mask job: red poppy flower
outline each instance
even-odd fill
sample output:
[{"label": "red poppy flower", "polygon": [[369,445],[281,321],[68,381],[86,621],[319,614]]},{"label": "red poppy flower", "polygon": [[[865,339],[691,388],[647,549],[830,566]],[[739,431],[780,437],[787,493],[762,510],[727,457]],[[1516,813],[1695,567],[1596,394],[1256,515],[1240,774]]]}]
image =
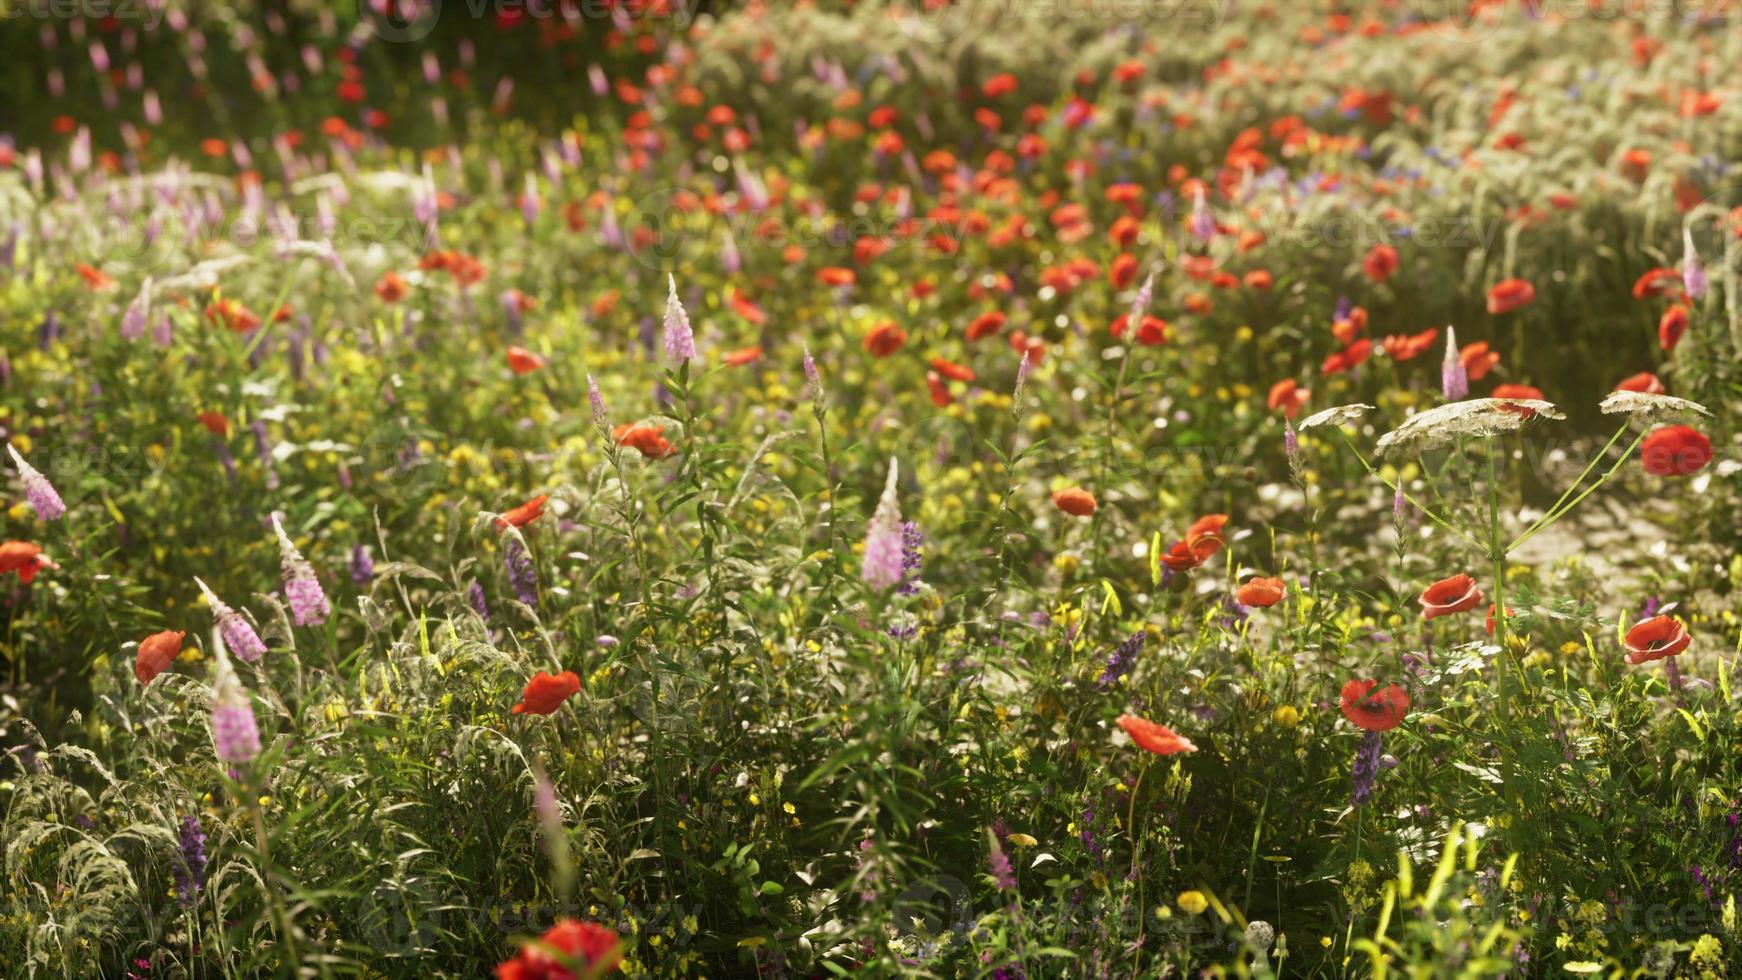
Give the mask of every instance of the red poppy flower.
[{"label": "red poppy flower", "polygon": [[1418,600],[1423,609],[1423,618],[1430,619],[1474,609],[1483,599],[1484,595],[1477,587],[1475,580],[1467,574],[1459,574],[1432,584],[1422,592]]},{"label": "red poppy flower", "polygon": [[1224,514],[1214,514],[1201,517],[1189,527],[1184,537],[1157,559],[1175,571],[1183,571],[1199,567],[1221,550],[1225,543],[1221,531],[1229,517]]},{"label": "red poppy flower", "polygon": [[1615,390],[1657,394],[1665,393],[1666,387],[1654,373],[1648,372],[1640,372],[1625,379],[1618,383]]},{"label": "red poppy flower", "polygon": [[639,450],[645,456],[656,459],[663,458],[676,452],[675,446],[663,437],[663,426],[655,424],[632,425],[625,423],[614,428],[613,437],[622,446]]},{"label": "red poppy flower", "polygon": [[1376,244],[1369,249],[1363,260],[1363,273],[1375,283],[1385,283],[1397,270],[1400,263],[1399,254],[1395,248],[1387,244]]},{"label": "red poppy flower", "polygon": [[197,414],[197,418],[205,429],[212,434],[222,437],[228,435],[229,429],[229,422],[223,413],[215,411],[202,411]]},{"label": "red poppy flower", "polygon": [[1661,615],[1639,622],[1627,632],[1623,642],[1627,651],[1626,662],[1633,665],[1663,659],[1680,654],[1691,644],[1691,636],[1680,621],[1668,615]]},{"label": "red poppy flower", "polygon": [[1197,751],[1197,747],[1190,740],[1159,724],[1127,714],[1119,716],[1117,723],[1131,738],[1136,745],[1150,752],[1163,756]]},{"label": "red poppy flower", "polygon": [[1531,283],[1523,279],[1514,278],[1501,281],[1489,290],[1487,296],[1487,309],[1490,314],[1498,315],[1513,311],[1531,303],[1535,297],[1535,290]]},{"label": "red poppy flower", "polygon": [[934,371],[927,371],[925,378],[929,396],[934,405],[941,408],[954,404],[955,398],[938,372]]},{"label": "red poppy flower", "polygon": [[826,285],[833,286],[842,286],[851,285],[856,282],[856,274],[852,269],[839,267],[825,267],[818,270],[817,277],[819,281]]},{"label": "red poppy flower", "polygon": [[1680,288],[1682,283],[1681,269],[1670,267],[1658,267],[1647,271],[1638,278],[1632,288],[1632,294],[1635,299],[1643,299],[1660,296]]},{"label": "red poppy flower", "polygon": [[998,311],[988,311],[977,316],[968,326],[966,332],[966,338],[970,341],[975,341],[1000,332],[1005,325],[1007,319],[1005,313]]},{"label": "red poppy flower", "polygon": [[[1485,621],[1485,630],[1490,636],[1494,633],[1496,626],[1496,620],[1497,604],[1490,604]],[[1506,618],[1510,620],[1516,616],[1514,612],[1509,606],[1506,611]]]},{"label": "red poppy flower", "polygon": [[59,567],[43,553],[41,547],[33,543],[13,540],[0,544],[0,575],[17,572],[22,583],[29,584],[41,569],[54,569]]},{"label": "red poppy flower", "polygon": [[511,371],[517,375],[525,375],[538,370],[545,366],[546,358],[517,346],[510,346],[506,352],[506,358]]},{"label": "red poppy flower", "polygon": [[864,350],[876,357],[883,358],[891,356],[905,344],[908,338],[907,332],[894,322],[884,322],[876,325],[867,333],[863,341]]},{"label": "red poppy flower", "polygon": [[526,526],[541,517],[548,499],[548,495],[541,494],[503,513],[494,523],[499,532],[505,530],[510,526],[518,528]]},{"label": "red poppy flower", "polygon": [[616,932],[602,925],[571,919],[563,919],[540,937],[539,943],[526,945],[513,959],[496,966],[495,980],[574,980],[578,976],[594,977],[617,970],[622,955],[620,941]]},{"label": "red poppy flower", "polygon": [[1241,586],[1236,592],[1236,600],[1244,606],[1269,607],[1279,602],[1286,595],[1286,586],[1282,579],[1273,577],[1254,577]]},{"label": "red poppy flower", "polygon": [[1661,350],[1670,351],[1676,347],[1689,325],[1689,312],[1687,307],[1679,303],[1670,307],[1661,315],[1658,326],[1658,333]]},{"label": "red poppy flower", "polygon": [[180,652],[185,631],[163,631],[147,637],[139,642],[134,673],[141,684],[148,684],[169,667]]},{"label": "red poppy flower", "polygon": [[1054,492],[1051,499],[1058,509],[1073,516],[1082,517],[1092,516],[1096,512],[1098,504],[1091,492],[1081,488],[1071,488]]},{"label": "red poppy flower", "polygon": [[1356,306],[1351,308],[1346,315],[1335,320],[1332,326],[1332,333],[1339,343],[1346,345],[1351,343],[1366,330],[1369,320],[1369,313],[1364,307]]},{"label": "red poppy flower", "polygon": [[1363,338],[1350,344],[1345,348],[1327,357],[1321,365],[1321,373],[1328,375],[1341,373],[1357,367],[1370,357],[1373,345],[1371,339]]},{"label": "red poppy flower", "polygon": [[1415,358],[1431,350],[1437,338],[1437,328],[1430,328],[1419,333],[1411,335],[1392,335],[1385,338],[1382,345],[1387,356],[1396,362],[1404,362]]},{"label": "red poppy flower", "polygon": [[1411,702],[1408,693],[1402,688],[1394,684],[1379,688],[1377,681],[1352,679],[1343,686],[1340,695],[1340,708],[1345,717],[1358,727],[1369,731],[1380,732],[1392,730],[1399,726],[1408,712]]},{"label": "red poppy flower", "polygon": [[1673,425],[1654,430],[1641,443],[1641,462],[1647,472],[1654,475],[1671,477],[1692,475],[1709,463],[1713,455],[1710,440],[1700,432],[1686,425]]},{"label": "red poppy flower", "polygon": [[92,289],[99,290],[107,290],[114,285],[113,279],[103,272],[95,267],[85,263],[77,263],[74,268],[76,273],[87,282]]},{"label": "red poppy flower", "polygon": [[1108,279],[1115,289],[1125,289],[1134,281],[1138,271],[1139,265],[1137,258],[1129,253],[1121,253],[1110,263],[1108,271]]},{"label": "red poppy flower", "polygon": [[1460,348],[1460,363],[1464,368],[1468,379],[1473,381],[1482,379],[1493,367],[1497,366],[1501,358],[1499,353],[1491,351],[1487,342],[1476,342]]},{"label": "red poppy flower", "polygon": [[[1492,392],[1492,398],[1504,400],[1516,399],[1527,400],[1545,400],[1541,390],[1531,386],[1513,383],[1498,384]],[[1522,406],[1506,405],[1502,407],[1527,417],[1535,417],[1536,411]]]},{"label": "red poppy flower", "polygon": [[934,357],[929,361],[930,366],[942,376],[958,382],[973,382],[976,378],[975,372],[965,366],[957,364],[941,357]]},{"label": "red poppy flower", "polygon": [[205,312],[207,319],[215,323],[222,323],[234,332],[244,332],[260,327],[261,319],[235,298],[221,298],[207,305]]},{"label": "red poppy flower", "polygon": [[724,359],[727,366],[743,366],[755,363],[763,357],[764,349],[760,346],[752,346],[731,351],[727,353]]},{"label": "red poppy flower", "polygon": [[1272,385],[1267,395],[1267,406],[1270,411],[1282,411],[1288,419],[1294,419],[1309,401],[1311,393],[1310,389],[1302,388],[1293,378],[1285,378]]},{"label": "red poppy flower", "polygon": [[581,684],[577,675],[570,670],[554,675],[541,670],[531,678],[525,687],[521,701],[510,710],[512,714],[531,714],[548,715],[553,713],[570,697],[580,690]]},{"label": "red poppy flower", "polygon": [[[1168,322],[1154,315],[1144,314],[1136,334],[1136,342],[1148,346],[1159,346],[1167,341]],[[1124,314],[1113,321],[1109,328],[1109,333],[1116,338],[1124,337],[1129,325],[1129,314]]]},{"label": "red poppy flower", "polygon": [[1259,269],[1247,272],[1242,278],[1242,284],[1248,288],[1260,291],[1268,291],[1274,284],[1274,276],[1267,270]]},{"label": "red poppy flower", "polygon": [[387,303],[396,303],[402,300],[409,294],[410,288],[407,282],[395,271],[387,271],[378,281],[374,287],[374,291],[378,298]]}]

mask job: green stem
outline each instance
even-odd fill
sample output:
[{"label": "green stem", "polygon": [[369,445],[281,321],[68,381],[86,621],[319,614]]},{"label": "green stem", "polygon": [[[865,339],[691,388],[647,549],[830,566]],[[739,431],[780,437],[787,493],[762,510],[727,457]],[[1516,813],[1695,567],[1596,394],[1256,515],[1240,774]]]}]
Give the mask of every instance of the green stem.
[{"label": "green stem", "polygon": [[[1441,527],[1455,534],[1477,549],[1486,551],[1486,547],[1469,534],[1453,525],[1405,491],[1401,491],[1405,500]],[[1370,475],[1395,492],[1400,492],[1400,485],[1384,480],[1361,453],[1347,434],[1338,431],[1359,462]]]},{"label": "green stem", "polygon": [[1527,528],[1523,536],[1529,535],[1550,523],[1560,514],[1575,491],[1596,468],[1612,447],[1626,431],[1628,426],[1623,424],[1596,455],[1556,502],[1544,515]]},{"label": "green stem", "polygon": [[1497,698],[1500,718],[1504,723],[1509,716],[1506,681],[1509,631],[1505,603],[1505,560],[1508,549],[1502,545],[1498,504],[1499,496],[1495,439],[1490,435],[1487,440],[1489,486],[1490,557],[1493,569],[1493,585],[1495,596],[1495,632],[1500,644],[1497,666]]},{"label": "green stem", "polygon": [[1514,550],[1535,535],[1569,512],[1593,492],[1610,480],[1624,463],[1628,460],[1647,434],[1643,429],[1618,460],[1601,477],[1563,507],[1522,534],[1505,548],[1507,553]]}]

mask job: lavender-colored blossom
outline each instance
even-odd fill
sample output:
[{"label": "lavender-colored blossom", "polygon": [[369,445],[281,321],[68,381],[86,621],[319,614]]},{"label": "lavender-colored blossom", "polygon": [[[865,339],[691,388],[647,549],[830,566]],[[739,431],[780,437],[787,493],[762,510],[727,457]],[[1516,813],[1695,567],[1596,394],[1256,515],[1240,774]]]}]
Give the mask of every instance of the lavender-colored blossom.
[{"label": "lavender-colored blossom", "polygon": [[664,315],[663,328],[664,349],[667,357],[676,361],[683,362],[696,358],[696,351],[693,333],[688,315],[677,294],[674,276],[668,275],[669,290],[667,307]]},{"label": "lavender-colored blossom", "polygon": [[803,353],[803,369],[809,391],[809,395],[815,405],[820,406],[823,392],[822,383],[819,370],[812,354],[806,344]]},{"label": "lavender-colored blossom", "polygon": [[129,304],[122,316],[119,332],[123,339],[132,342],[141,339],[145,334],[149,310],[147,301],[143,293]]},{"label": "lavender-colored blossom", "polygon": [[1356,807],[1365,805],[1371,797],[1374,783],[1380,769],[1381,741],[1380,733],[1376,731],[1368,731],[1362,740],[1352,767],[1352,782],[1353,786],[1352,801]]},{"label": "lavender-colored blossom", "polygon": [[521,539],[517,534],[508,538],[504,548],[504,563],[510,583],[519,601],[529,606],[536,606],[538,602],[538,582],[535,566]]},{"label": "lavender-colored blossom", "polygon": [[489,612],[483,587],[478,581],[473,581],[467,591],[468,604],[477,615],[486,622],[489,620]]},{"label": "lavender-colored blossom", "polygon": [[181,860],[174,869],[175,886],[179,903],[184,908],[191,907],[197,899],[206,879],[208,859],[205,849],[206,837],[198,815],[190,814],[183,818],[179,832],[179,852]]},{"label": "lavender-colored blossom", "polygon": [[264,483],[268,489],[275,489],[280,482],[273,465],[272,444],[266,422],[260,418],[250,423],[250,429],[254,438],[256,455],[264,473]]},{"label": "lavender-colored blossom", "polygon": [[1285,420],[1284,441],[1285,456],[1291,466],[1298,465],[1301,453],[1298,434],[1290,421]]},{"label": "lavender-colored blossom", "polygon": [[1202,242],[1208,242],[1216,233],[1216,221],[1208,207],[1202,189],[1195,192],[1193,208],[1189,221],[1189,229],[1192,236]]},{"label": "lavender-colored blossom", "polygon": [[1395,489],[1393,503],[1393,512],[1394,520],[1401,521],[1405,515],[1406,511],[1407,500],[1401,479]]},{"label": "lavender-colored blossom", "polygon": [[367,584],[374,578],[374,563],[367,545],[358,544],[354,546],[349,563],[348,568],[352,581],[359,585]]},{"label": "lavender-colored blossom", "polygon": [[1684,256],[1682,266],[1683,285],[1689,299],[1696,301],[1704,298],[1709,289],[1709,280],[1707,272],[1694,245],[1690,228],[1684,228]]},{"label": "lavender-colored blossom", "polygon": [[594,425],[604,426],[608,419],[607,407],[594,377],[588,373],[587,378],[588,396]]},{"label": "lavender-colored blossom", "polygon": [[280,546],[283,589],[291,607],[295,623],[302,626],[319,625],[326,620],[331,610],[314,570],[304,558],[284,531],[278,515],[274,513],[272,523]]},{"label": "lavender-colored blossom", "polygon": [[251,623],[244,616],[221,601],[202,580],[196,577],[195,581],[211,609],[221,639],[225,647],[243,661],[252,663],[259,661],[267,649]]},{"label": "lavender-colored blossom", "polygon": [[1008,891],[1014,889],[1016,885],[1015,877],[1008,857],[994,838],[987,860],[989,871],[993,879],[995,887],[1001,891]]},{"label": "lavender-colored blossom", "polygon": [[211,720],[217,759],[233,767],[248,763],[258,755],[261,747],[259,733],[250,697],[235,676],[226,658],[220,658],[217,679],[213,692]]},{"label": "lavender-colored blossom", "polygon": [[1461,353],[1456,341],[1454,328],[1448,325],[1445,353],[1442,368],[1442,394],[1447,401],[1459,401],[1469,396],[1469,379],[1461,358]]},{"label": "lavender-colored blossom", "polygon": [[1134,667],[1136,657],[1141,651],[1147,639],[1147,632],[1139,629],[1123,641],[1108,655],[1104,668],[1096,683],[1103,689],[1111,688]]},{"label": "lavender-colored blossom", "polygon": [[1025,350],[1019,363],[1015,385],[1012,397],[1014,405],[1020,411],[1023,391],[1032,369],[1032,363],[1031,354]]},{"label": "lavender-colored blossom", "polygon": [[39,328],[38,334],[39,348],[45,351],[49,350],[59,338],[61,330],[61,320],[56,312],[50,311],[45,316]]},{"label": "lavender-colored blossom", "polygon": [[528,172],[525,176],[525,188],[520,200],[521,213],[525,222],[529,225],[536,223],[541,211],[541,203],[535,174]]},{"label": "lavender-colored blossom", "polygon": [[884,490],[868,527],[863,554],[862,579],[876,590],[886,589],[900,582],[903,576],[903,536],[897,489],[898,464],[892,459]]},{"label": "lavender-colored blossom", "polygon": [[916,574],[922,563],[922,548],[926,537],[916,522],[908,521],[902,524],[902,551],[901,560],[903,572],[903,580],[897,590],[898,594],[906,596],[917,594],[920,590],[921,584]]},{"label": "lavender-colored blossom", "polygon": [[8,449],[20,473],[24,488],[26,499],[39,518],[49,522],[64,517],[66,508],[58,493],[46,477],[29,464],[18,452],[16,448],[9,444]]},{"label": "lavender-colored blossom", "polygon": [[1140,324],[1147,312],[1153,297],[1154,274],[1152,270],[1147,276],[1135,295],[1132,303],[1128,320],[1128,324]]}]

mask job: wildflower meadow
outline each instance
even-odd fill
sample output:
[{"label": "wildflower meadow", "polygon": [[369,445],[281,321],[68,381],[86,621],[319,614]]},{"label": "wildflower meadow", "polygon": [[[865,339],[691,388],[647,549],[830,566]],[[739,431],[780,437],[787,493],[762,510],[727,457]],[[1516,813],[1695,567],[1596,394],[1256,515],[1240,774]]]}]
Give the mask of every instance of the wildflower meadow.
[{"label": "wildflower meadow", "polygon": [[1742,9],[1703,0],[0,0],[0,978],[644,978],[1727,977],[1742,959],[1742,169]]}]

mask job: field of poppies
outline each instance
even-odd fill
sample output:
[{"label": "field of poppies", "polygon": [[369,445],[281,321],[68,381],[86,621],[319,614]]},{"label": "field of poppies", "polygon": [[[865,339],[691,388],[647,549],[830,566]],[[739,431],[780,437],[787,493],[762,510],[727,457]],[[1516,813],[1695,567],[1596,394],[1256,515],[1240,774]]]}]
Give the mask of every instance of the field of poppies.
[{"label": "field of poppies", "polygon": [[0,558],[0,977],[169,978],[1060,977],[1724,977],[1742,966],[1742,430],[1742,15],[1723,0],[1607,0],[687,2],[683,0],[83,0],[0,10],[0,422],[7,445]]}]

